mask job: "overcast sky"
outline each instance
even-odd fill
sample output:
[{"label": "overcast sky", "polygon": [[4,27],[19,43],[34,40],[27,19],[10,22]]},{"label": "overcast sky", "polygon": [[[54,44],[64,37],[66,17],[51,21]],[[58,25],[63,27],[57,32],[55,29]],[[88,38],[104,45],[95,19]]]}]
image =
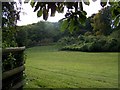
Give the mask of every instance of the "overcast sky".
[{"label": "overcast sky", "polygon": [[[23,10],[21,11],[26,13],[20,13],[20,21],[16,22],[18,23],[16,24],[20,26],[34,23],[37,23],[39,21],[43,20],[43,19],[42,15],[40,18],[37,18],[37,12],[33,12],[34,9],[31,7],[29,3],[23,4],[25,3],[22,4]],[[102,7],[100,5],[100,0],[95,1],[97,2],[92,2],[92,0],[91,1],[89,6],[85,5],[83,5],[84,10],[87,12],[87,16],[91,16],[93,13],[97,13],[99,9],[100,10]],[[67,9],[65,9],[64,13],[57,13],[56,11],[55,17],[51,17],[49,16],[47,21],[54,22],[56,22],[63,18],[64,18],[65,12]]]}]

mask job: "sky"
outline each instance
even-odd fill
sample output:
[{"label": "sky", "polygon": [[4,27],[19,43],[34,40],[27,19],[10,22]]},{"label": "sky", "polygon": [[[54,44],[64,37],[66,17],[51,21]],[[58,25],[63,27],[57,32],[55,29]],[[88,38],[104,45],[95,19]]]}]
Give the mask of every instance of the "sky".
[{"label": "sky", "polygon": [[[37,12],[33,12],[34,8],[33,9],[30,5],[30,3],[26,3],[25,5],[23,2],[22,7],[23,8],[20,14],[20,21],[17,22],[17,25],[20,26],[26,25],[34,23],[38,23],[36,22],[43,20],[44,22],[42,15],[39,19],[37,16]],[[92,2],[92,0],[89,1],[91,1],[89,7],[88,5],[84,5],[83,3],[83,8],[87,13],[87,17],[92,15],[93,13],[97,13],[99,9],[100,10],[102,7],[100,5],[100,0],[95,1],[97,2]],[[66,11],[67,11],[66,7],[64,10],[64,13],[57,13],[57,11],[54,17],[51,17],[49,16],[47,21],[52,22],[56,22],[63,18],[64,18],[65,12]]]}]

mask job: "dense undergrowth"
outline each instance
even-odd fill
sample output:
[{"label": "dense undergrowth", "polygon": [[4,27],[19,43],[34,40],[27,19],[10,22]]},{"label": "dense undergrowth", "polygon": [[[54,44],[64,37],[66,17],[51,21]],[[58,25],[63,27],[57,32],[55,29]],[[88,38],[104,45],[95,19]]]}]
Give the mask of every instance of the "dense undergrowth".
[{"label": "dense undergrowth", "polygon": [[91,51],[94,52],[98,52],[102,51],[103,53],[103,51],[110,52],[108,51],[115,52],[120,51],[120,38],[119,36],[120,30],[117,30],[112,33],[110,34],[112,35],[106,36],[100,35],[96,36],[92,35],[85,35],[87,36],[83,35],[79,35],[78,37],[63,37],[63,38],[59,40],[59,43],[63,45],[63,48],[62,46],[61,50],[65,50],[78,51],[83,51],[88,52],[86,51],[91,52]]}]

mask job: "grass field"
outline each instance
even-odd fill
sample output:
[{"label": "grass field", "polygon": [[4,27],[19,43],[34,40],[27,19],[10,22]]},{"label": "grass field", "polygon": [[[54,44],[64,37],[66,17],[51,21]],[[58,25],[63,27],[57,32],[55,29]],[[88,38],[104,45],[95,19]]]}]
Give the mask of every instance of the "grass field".
[{"label": "grass field", "polygon": [[27,49],[26,52],[27,56],[26,65],[26,73],[27,75],[25,88],[117,88],[118,86],[118,53],[105,53],[107,52],[100,53],[74,52],[68,51],[70,52],[64,51],[58,51],[56,46],[38,46],[40,47],[35,47]]}]

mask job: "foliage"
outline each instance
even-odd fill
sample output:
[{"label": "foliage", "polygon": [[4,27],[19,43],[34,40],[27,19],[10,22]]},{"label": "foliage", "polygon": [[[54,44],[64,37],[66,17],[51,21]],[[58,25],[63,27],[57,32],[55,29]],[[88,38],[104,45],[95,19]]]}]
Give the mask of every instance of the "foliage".
[{"label": "foliage", "polygon": [[13,47],[17,46],[17,44],[15,40],[15,32],[17,31],[13,31],[16,29],[13,27],[9,28],[7,27],[3,27],[2,30],[2,47],[4,48],[9,47]]},{"label": "foliage", "polygon": [[[47,45],[58,41],[62,34],[62,32],[60,32],[59,27],[59,23],[54,23],[41,21],[37,23],[35,23],[30,25],[22,26],[17,27],[18,31],[16,37],[18,45],[19,46],[24,45],[28,47],[40,45]],[[23,35],[23,37],[20,36]]]},{"label": "foliage", "polygon": [[[118,36],[117,38],[116,38],[108,36],[109,37],[101,36],[102,35],[98,36],[91,36],[93,35],[85,36],[82,35],[78,37],[73,39],[73,40],[70,41],[69,38],[64,39],[66,40],[62,39],[61,38],[61,42],[65,44],[61,44],[64,46],[60,49],[63,50],[79,51],[92,52],[94,52],[106,51],[108,52],[110,51],[115,52],[120,51],[120,44]],[[71,43],[72,42],[74,43]]]},{"label": "foliage", "polygon": [[112,21],[110,10],[111,7],[105,7],[107,8],[103,8],[103,9],[99,11],[100,12],[96,14],[92,19],[92,23],[91,24],[93,27],[93,29],[96,35],[101,35],[99,34],[106,35],[107,35],[111,33],[111,29]]},{"label": "foliage", "polygon": [[15,37],[16,38],[16,42],[18,46],[19,47],[28,45],[27,44],[27,32],[25,27],[23,26],[19,27],[18,25],[16,28],[17,29]]},{"label": "foliage", "polygon": [[[4,48],[6,51],[6,48],[11,47],[13,48],[18,46],[18,43],[16,41],[16,31],[17,33],[16,26],[17,20],[19,20],[19,14],[21,10],[21,7],[18,7],[16,2],[12,1],[13,2],[9,1],[7,2],[2,2],[2,14],[1,12],[2,20],[2,50],[3,48],[2,57],[2,73],[13,69],[18,67],[24,64],[25,63],[24,59],[25,61],[25,55],[24,53],[20,51],[21,52],[17,52],[13,53],[11,50],[7,52],[4,52]],[[11,77],[8,79],[7,77],[6,81],[9,80],[11,81],[7,81],[9,82],[9,85],[6,85],[8,84],[4,82],[4,81],[3,79],[3,84],[5,84],[3,88],[4,90],[4,88],[8,89],[9,87],[9,89],[14,85],[15,85],[17,79],[21,78],[22,77],[17,77],[13,78],[13,80],[10,80]]]},{"label": "foliage", "polygon": [[7,58],[6,58],[2,64],[3,65],[2,72],[7,71],[13,69],[16,64],[15,62],[16,60],[12,54],[10,53]]},{"label": "foliage", "polygon": [[83,35],[88,36],[93,34],[89,31],[87,32]]},{"label": "foliage", "polygon": [[18,19],[19,21],[19,17],[20,9],[22,8],[18,8],[16,2],[2,2],[2,27],[3,35],[2,33],[3,40],[2,38],[3,43],[2,44],[3,48],[8,47],[12,47],[17,46],[17,44],[15,40],[16,29],[15,26],[17,22]]},{"label": "foliage", "polygon": [[[16,21],[19,20],[19,16],[20,10],[19,12],[20,8],[18,9],[19,8],[15,5],[17,5],[16,2],[2,2],[2,27],[9,27],[16,26],[14,25],[18,22]],[[17,7],[17,11],[16,9]],[[15,8],[15,6],[16,6],[16,7]]]},{"label": "foliage", "polygon": [[73,37],[71,37],[67,36],[69,37],[65,37],[61,38],[58,42],[60,43],[58,44],[66,45],[70,45],[75,43],[76,41],[77,40]]},{"label": "foliage", "polygon": [[[35,12],[37,12],[37,16],[39,17],[42,16],[43,13],[43,19],[46,20],[48,19],[49,14],[49,10],[51,10],[51,16],[55,16],[56,10],[58,13],[62,13],[64,12],[64,8],[67,7],[68,10],[67,11],[65,15],[65,18],[61,19],[63,20],[62,28],[60,29],[65,30],[67,28],[71,33],[73,30],[79,28],[76,26],[80,26],[78,25],[80,24],[84,25],[85,23],[87,13],[83,10],[83,3],[81,2],[84,2],[84,4],[88,5],[90,4],[89,0],[81,0],[77,2],[78,1],[74,2],[67,2],[64,0],[62,1],[64,2],[39,2],[31,1],[31,6],[35,8],[34,11]],[[119,6],[120,2],[115,0],[101,0],[100,5],[103,7],[107,6],[107,1],[112,7],[112,9],[110,11],[112,15],[113,18],[111,19],[114,21],[114,25],[117,26],[119,23],[120,11],[119,13],[120,9],[119,11],[120,7],[119,9],[120,5]],[[95,1],[97,0],[92,0]]]},{"label": "foliage", "polygon": [[[65,37],[59,40],[62,44],[64,47],[60,50],[64,50],[81,51],[91,51],[89,52],[93,51],[97,52],[98,51],[120,51],[120,44],[118,35],[119,31],[119,27],[120,25],[119,25],[116,27],[117,26],[111,27],[113,23],[113,21],[114,21],[112,17],[113,13],[111,13],[111,11],[113,8],[113,6],[108,6],[99,11],[99,13],[93,15],[86,20],[86,22],[87,22],[85,26],[86,26],[86,28],[82,27],[83,31],[85,29],[87,29],[87,33],[86,31],[83,35],[80,35],[80,32],[78,35],[76,34],[77,37],[74,36],[74,37],[71,36],[68,38]],[[91,30],[88,29],[91,28]],[[92,26],[89,25],[91,24]],[[73,39],[70,38],[75,38]],[[92,29],[93,27],[93,31]],[[81,36],[78,36],[79,35]]]},{"label": "foliage", "polygon": [[113,23],[113,27],[116,27],[120,25],[120,1],[118,0],[117,2],[113,4],[111,10]]},{"label": "foliage", "polygon": [[22,52],[23,53],[19,52],[15,52],[17,53],[11,53],[3,54],[2,57],[3,61],[2,59],[2,72],[4,72],[10,70],[11,70],[24,64],[26,59],[26,55]]},{"label": "foliage", "polygon": [[[111,27],[113,23],[112,15],[111,10],[113,7],[114,6],[108,6],[99,11],[99,13],[95,14],[94,14],[90,17],[86,19],[86,23],[84,28],[83,26],[79,28],[79,32],[82,28],[82,32],[84,30],[85,32],[83,34],[76,31],[75,30],[71,32],[76,32],[77,34],[74,33],[70,34],[74,36],[66,36],[59,40],[59,44],[60,42],[63,46],[64,47],[60,50],[64,50],[81,51],[87,51],[85,52],[89,51],[89,52],[93,51],[97,52],[98,51],[120,51],[120,44],[118,34],[119,32],[119,27],[120,25],[116,27],[115,28]],[[117,31],[118,33],[116,33]]]},{"label": "foliage", "polygon": [[[86,12],[84,11],[83,10],[82,2],[72,2],[74,3],[66,2],[35,2],[31,1],[31,3],[30,3],[32,7],[35,7],[34,12],[38,11],[37,12],[37,16],[39,17],[42,16],[43,13],[43,19],[46,20],[48,19],[49,13],[48,13],[50,9],[51,11],[51,16],[55,16],[56,10],[58,13],[62,13],[64,12],[64,8],[67,7],[68,9],[68,10],[65,15],[65,18],[61,20],[65,21],[63,22],[64,26],[62,28],[64,29],[68,27],[70,28],[67,28],[71,31],[70,32],[72,32],[72,30],[76,29],[77,27],[77,24],[82,23],[80,24],[84,24],[84,22],[86,19]],[[83,1],[86,5],[90,5],[89,4],[88,2],[83,0]],[[76,24],[76,27],[73,26],[75,26]],[[76,11],[73,11],[74,10]]]}]

